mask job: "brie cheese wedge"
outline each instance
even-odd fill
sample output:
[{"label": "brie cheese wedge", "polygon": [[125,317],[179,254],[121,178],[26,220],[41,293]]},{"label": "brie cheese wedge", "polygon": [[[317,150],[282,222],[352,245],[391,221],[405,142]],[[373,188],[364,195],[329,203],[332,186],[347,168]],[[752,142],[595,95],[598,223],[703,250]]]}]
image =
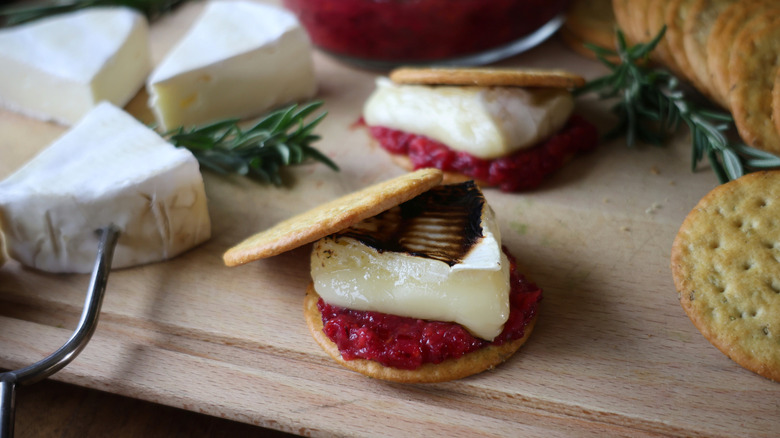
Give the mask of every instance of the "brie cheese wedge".
[{"label": "brie cheese wedge", "polygon": [[100,102],[105,100],[122,107],[138,92],[151,68],[147,23],[145,18],[133,9],[120,7],[94,7],[0,30],[0,105],[26,115],[67,125],[75,123]]},{"label": "brie cheese wedge", "polygon": [[313,96],[316,90],[310,39],[293,14],[278,7],[246,1],[216,1],[207,4],[200,18],[154,70],[147,82],[147,87],[150,97],[149,104],[163,129],[209,122],[224,118],[242,118],[258,115],[271,108],[283,104],[307,99]]},{"label": "brie cheese wedge", "polygon": [[113,268],[120,268],[168,259],[210,238],[210,224],[203,182],[197,161],[188,150],[176,148],[128,114],[108,103],[101,103],[69,131],[16,172],[0,183],[0,218],[9,256],[27,266],[50,272],[91,272],[99,240],[95,230],[113,223],[121,232],[113,259]]},{"label": "brie cheese wedge", "polygon": [[529,89],[512,87],[438,86],[396,84],[384,77],[376,79],[376,89],[365,103],[363,116],[367,125],[384,127],[424,136],[442,143],[454,150],[466,152],[481,159],[495,159],[532,146],[549,137],[563,127],[574,109],[574,101],[570,92],[564,89]]},{"label": "brie cheese wedge", "polygon": [[410,201],[317,242],[311,254],[311,272],[315,290],[327,303],[357,310],[374,311],[415,318],[459,323],[477,337],[490,340],[500,334],[509,315],[509,262],[501,247],[499,229],[491,210],[473,182],[458,185],[437,187]]}]

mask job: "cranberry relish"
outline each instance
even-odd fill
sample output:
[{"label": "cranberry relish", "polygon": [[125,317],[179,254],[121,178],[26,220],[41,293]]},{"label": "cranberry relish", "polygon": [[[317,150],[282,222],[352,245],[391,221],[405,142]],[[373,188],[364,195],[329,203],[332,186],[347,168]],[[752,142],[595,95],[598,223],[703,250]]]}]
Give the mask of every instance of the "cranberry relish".
[{"label": "cranberry relish", "polygon": [[542,290],[518,273],[515,259],[503,248],[510,262],[510,315],[501,333],[491,342],[474,337],[463,327],[456,323],[416,319],[377,312],[352,310],[327,304],[320,298],[318,308],[322,315],[324,333],[334,342],[345,360],[360,359],[374,360],[385,366],[401,369],[414,370],[427,363],[437,364],[449,359],[456,359],[488,345],[498,345],[523,337],[525,328],[538,310],[538,304],[542,297]]},{"label": "cranberry relish", "polygon": [[562,129],[551,137],[530,148],[520,150],[511,155],[491,160],[481,159],[461,151],[456,151],[441,143],[424,136],[378,126],[369,126],[370,134],[390,153],[407,155],[415,169],[433,167],[446,171],[456,172],[498,187],[503,191],[510,192],[532,189],[540,185],[547,176],[562,167],[569,158],[577,153],[589,151],[598,145],[598,133],[596,127],[578,115],[573,115]]},{"label": "cranberry relish", "polygon": [[509,43],[536,30],[565,10],[571,1],[564,0],[395,0],[284,0],[284,6],[296,14],[315,45],[332,53],[344,56],[375,60],[416,61],[441,59],[469,55]]}]

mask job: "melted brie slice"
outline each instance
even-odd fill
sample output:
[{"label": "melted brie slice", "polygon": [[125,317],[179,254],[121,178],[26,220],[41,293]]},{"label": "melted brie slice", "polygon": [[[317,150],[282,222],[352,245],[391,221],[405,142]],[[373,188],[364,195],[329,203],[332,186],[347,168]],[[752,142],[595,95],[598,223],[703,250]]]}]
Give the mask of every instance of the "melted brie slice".
[{"label": "melted brie slice", "polygon": [[147,89],[150,95],[149,105],[163,129],[170,129],[185,125],[200,124],[226,118],[243,118],[257,115],[275,106],[312,97],[316,90],[310,40],[298,21],[290,12],[274,6],[244,1],[215,1],[207,4],[199,19],[153,71],[147,82]]},{"label": "melted brie slice", "polygon": [[113,268],[119,268],[168,259],[210,238],[210,225],[203,182],[197,161],[190,152],[173,146],[128,114],[108,103],[102,103],[69,131],[16,172],[0,183],[0,218],[9,256],[27,266],[50,272],[90,272],[94,264],[99,238],[95,230],[113,223],[121,232],[113,259]]},{"label": "melted brie slice", "polygon": [[[315,244],[311,257],[311,269],[315,290],[327,303],[358,310],[375,311],[407,317],[459,323],[477,337],[491,340],[500,333],[509,315],[509,262],[501,248],[499,230],[493,214],[476,187],[470,184],[452,186],[440,186],[408,202],[337,234],[322,239]],[[469,188],[467,194],[460,192],[464,186]],[[483,202],[464,202],[465,199],[475,200]]]},{"label": "melted brie slice", "polygon": [[145,18],[133,9],[120,7],[95,7],[39,20],[31,23],[0,30],[0,104],[12,110],[46,120],[52,120],[68,125],[75,123],[100,102],[106,100],[122,107],[141,89],[151,66],[148,37],[148,26]]},{"label": "melted brie slice", "polygon": [[534,145],[560,130],[569,118],[574,108],[573,98],[567,90],[553,89],[528,89],[513,87],[431,86],[421,85],[399,85],[381,76],[376,82],[376,88],[364,106],[364,120],[370,126],[380,126],[425,136],[440,142],[455,150],[463,151],[482,159],[495,159]]}]

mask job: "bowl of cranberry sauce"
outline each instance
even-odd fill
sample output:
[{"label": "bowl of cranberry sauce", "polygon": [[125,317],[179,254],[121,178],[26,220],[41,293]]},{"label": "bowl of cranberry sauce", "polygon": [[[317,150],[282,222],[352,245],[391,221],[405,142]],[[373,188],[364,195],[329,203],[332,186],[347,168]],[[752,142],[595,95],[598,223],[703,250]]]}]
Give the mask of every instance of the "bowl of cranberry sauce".
[{"label": "bowl of cranberry sauce", "polygon": [[554,33],[562,24],[564,12],[571,0],[283,0],[284,6],[296,15],[311,37],[313,44],[323,51],[349,62],[368,67],[386,68],[401,65],[477,65],[490,63],[521,52],[537,45]]}]

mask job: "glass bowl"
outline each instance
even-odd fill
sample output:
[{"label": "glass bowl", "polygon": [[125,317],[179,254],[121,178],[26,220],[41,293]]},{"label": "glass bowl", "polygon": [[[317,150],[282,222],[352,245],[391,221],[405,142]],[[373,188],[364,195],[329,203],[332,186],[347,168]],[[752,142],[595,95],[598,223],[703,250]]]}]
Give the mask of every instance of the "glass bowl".
[{"label": "glass bowl", "polygon": [[343,60],[366,67],[387,68],[399,65],[478,65],[490,63],[521,52],[537,45],[554,33],[563,22],[563,14],[570,0],[283,0],[284,6],[298,16],[316,47]]}]

